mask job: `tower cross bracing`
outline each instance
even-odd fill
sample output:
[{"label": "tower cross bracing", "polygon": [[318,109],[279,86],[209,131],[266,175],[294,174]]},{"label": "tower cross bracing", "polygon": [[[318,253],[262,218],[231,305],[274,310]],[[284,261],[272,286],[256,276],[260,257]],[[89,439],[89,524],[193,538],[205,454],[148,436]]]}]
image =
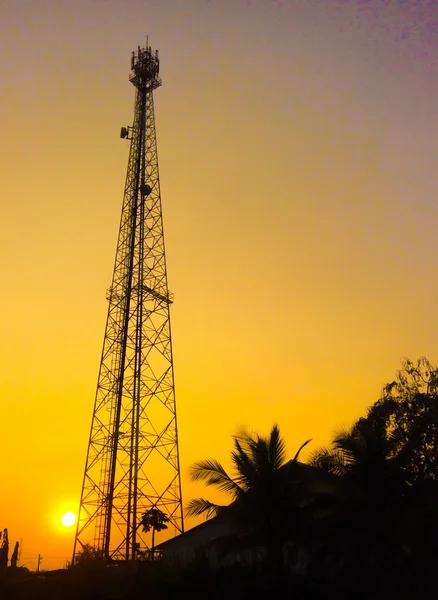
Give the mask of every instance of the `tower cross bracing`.
[{"label": "tower cross bracing", "polygon": [[130,81],[135,87],[134,125],[121,129],[121,137],[131,141],[112,282],[107,294],[108,311],[83,482],[74,551],[76,557],[88,543],[109,559],[134,560],[150,547],[140,525],[142,513],[157,508],[167,516],[169,533],[174,535],[183,532],[183,521],[170,315],[173,297],[168,288],[154,110],[153,93],[161,84],[158,52],[147,45],[132,53]]}]

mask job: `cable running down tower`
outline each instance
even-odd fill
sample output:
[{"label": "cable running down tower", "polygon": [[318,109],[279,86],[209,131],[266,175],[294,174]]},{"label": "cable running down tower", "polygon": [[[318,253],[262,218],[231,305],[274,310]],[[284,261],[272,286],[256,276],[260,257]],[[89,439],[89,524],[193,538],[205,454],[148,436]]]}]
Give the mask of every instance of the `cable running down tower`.
[{"label": "cable running down tower", "polygon": [[130,140],[130,149],[120,225],[112,283],[107,294],[109,306],[85,469],[74,549],[74,558],[81,552],[85,544],[90,544],[108,559],[134,560],[149,548],[140,524],[142,514],[151,509],[159,509],[168,519],[168,532],[174,535],[183,532],[183,520],[170,318],[170,308],[173,298],[168,289],[161,202],[153,98],[153,91],[161,85],[158,53],[147,46],[132,53],[130,82],[136,87],[133,126],[121,129],[121,137]]}]

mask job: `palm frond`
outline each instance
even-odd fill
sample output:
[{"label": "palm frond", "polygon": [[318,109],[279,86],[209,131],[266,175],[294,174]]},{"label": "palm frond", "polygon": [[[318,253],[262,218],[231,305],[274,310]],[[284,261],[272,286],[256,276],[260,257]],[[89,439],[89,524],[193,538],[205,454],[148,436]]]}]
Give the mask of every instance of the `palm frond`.
[{"label": "palm frond", "polygon": [[364,441],[363,436],[359,435],[357,431],[356,432],[353,427],[351,430],[343,429],[338,430],[332,443],[334,449],[342,453],[345,464],[354,464],[361,459],[364,453]]},{"label": "palm frond", "polygon": [[251,459],[254,465],[256,473],[257,479],[261,477],[265,474],[272,471],[269,458],[269,443],[267,438],[262,438],[261,436],[257,436],[252,440],[251,447]]},{"label": "palm frond", "polygon": [[254,434],[250,432],[247,428],[241,426],[233,436],[234,443],[235,447],[237,443],[243,452],[247,455],[251,455],[252,447],[254,440]]},{"label": "palm frond", "polygon": [[242,490],[247,490],[253,486],[256,480],[257,475],[254,463],[242,447],[238,439],[234,439],[235,450],[231,454],[232,461],[236,470],[235,480]]},{"label": "palm frond", "polygon": [[293,459],[293,462],[297,462],[299,458],[299,456],[304,447],[308,445],[312,440],[313,439],[308,439],[299,447]]},{"label": "palm frond", "polygon": [[274,425],[269,435],[265,437],[257,435],[255,439],[254,450],[255,456],[257,456],[260,466],[264,470],[274,470],[271,460],[271,456],[275,460],[277,451],[281,451],[281,444],[284,444],[280,437],[280,433],[277,425]]},{"label": "palm frond", "polygon": [[343,452],[337,449],[327,448],[321,448],[312,453],[309,459],[309,464],[323,471],[337,475],[344,475],[346,471],[346,466]]},{"label": "palm frond", "polygon": [[219,514],[222,509],[226,508],[225,506],[219,505],[202,498],[192,499],[186,507],[186,514],[189,516],[199,516],[204,514],[206,517],[208,519]]},{"label": "palm frond", "polygon": [[274,470],[278,470],[285,462],[286,458],[286,445],[284,439],[281,437],[279,428],[277,424],[273,425],[269,438],[268,450],[269,454],[269,461]]},{"label": "palm frond", "polygon": [[225,470],[219,462],[213,459],[208,459],[194,463],[194,464],[189,467],[189,475],[192,481],[202,481],[209,486],[214,486],[221,491],[232,494],[235,497],[241,494],[243,490],[240,487],[226,472]]},{"label": "palm frond", "polygon": [[279,427],[275,424],[272,428],[269,436],[265,437],[258,435],[248,433],[246,429],[241,429],[238,434],[234,436],[234,441],[235,449],[231,456],[237,472],[236,481],[243,489],[252,489],[262,479],[278,470],[286,462],[286,445],[280,434]]},{"label": "palm frond", "polygon": [[334,437],[332,444],[338,446],[336,445],[341,445],[350,441],[353,436],[353,432],[352,428],[348,429],[343,427],[340,427],[336,429]]}]

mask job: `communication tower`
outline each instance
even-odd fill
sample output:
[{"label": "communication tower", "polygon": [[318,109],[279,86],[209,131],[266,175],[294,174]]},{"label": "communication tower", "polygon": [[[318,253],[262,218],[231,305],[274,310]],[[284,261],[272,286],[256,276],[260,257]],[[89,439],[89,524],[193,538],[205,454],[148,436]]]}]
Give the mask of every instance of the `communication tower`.
[{"label": "communication tower", "polygon": [[131,141],[112,283],[107,294],[109,305],[83,482],[74,548],[74,559],[88,543],[109,560],[134,560],[148,549],[147,539],[140,525],[141,515],[151,509],[159,509],[168,519],[168,532],[174,535],[183,532],[183,520],[170,317],[170,308],[173,298],[168,288],[157,153],[153,91],[161,85],[158,51],[154,51],[147,45],[132,53],[130,81],[135,87],[134,125],[121,129],[121,137]]}]

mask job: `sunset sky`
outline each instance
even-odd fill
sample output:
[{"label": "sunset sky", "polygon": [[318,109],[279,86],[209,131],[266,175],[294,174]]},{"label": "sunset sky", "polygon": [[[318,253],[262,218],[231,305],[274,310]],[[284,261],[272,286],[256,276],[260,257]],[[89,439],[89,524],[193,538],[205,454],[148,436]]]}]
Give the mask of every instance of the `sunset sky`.
[{"label": "sunset sky", "polygon": [[1,211],[0,412],[2,455],[0,466],[0,528],[9,527],[11,542],[23,538],[22,562],[34,569],[38,552],[44,556],[42,568],[61,567],[72,551],[73,530],[60,526],[62,512],[77,512],[107,309],[105,294],[111,280],[129,146],[119,138],[120,127],[131,124],[135,89],[128,81],[131,51],[146,41],[159,50],[163,86],[154,93],[169,281],[174,297],[172,322],[184,503],[200,494],[215,497],[187,480],[188,466],[196,459],[215,457],[227,464],[232,434],[241,424],[265,434],[278,421],[291,455],[306,438],[314,438],[309,450],[328,443],[337,426],[351,424],[379,395],[383,384],[393,379],[403,357],[425,356],[438,363],[437,275],[438,237],[438,0],[1,0],[0,5],[0,185]]}]

